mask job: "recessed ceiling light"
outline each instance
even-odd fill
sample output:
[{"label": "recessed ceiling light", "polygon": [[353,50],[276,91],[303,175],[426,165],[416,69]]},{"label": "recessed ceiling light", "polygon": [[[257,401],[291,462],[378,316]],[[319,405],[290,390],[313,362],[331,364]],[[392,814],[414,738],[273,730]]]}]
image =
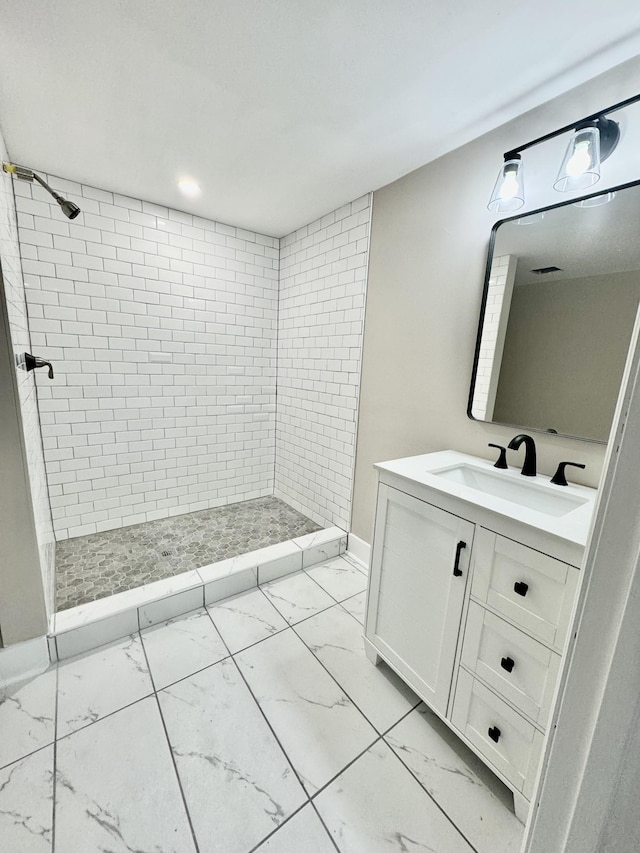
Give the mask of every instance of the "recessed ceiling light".
[{"label": "recessed ceiling light", "polygon": [[184,179],[178,180],[178,187],[182,193],[186,196],[190,197],[194,197],[200,194],[200,186],[194,181],[190,179]]}]

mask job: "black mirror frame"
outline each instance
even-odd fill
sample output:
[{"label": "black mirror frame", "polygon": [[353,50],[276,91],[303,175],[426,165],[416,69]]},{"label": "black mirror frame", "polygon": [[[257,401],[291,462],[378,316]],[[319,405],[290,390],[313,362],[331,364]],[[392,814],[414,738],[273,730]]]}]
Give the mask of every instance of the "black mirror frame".
[{"label": "black mirror frame", "polygon": [[467,415],[470,420],[480,423],[487,423],[519,429],[525,429],[546,435],[557,435],[561,437],[603,445],[607,445],[608,441],[561,433],[551,433],[543,429],[521,424],[514,424],[480,420],[472,415],[473,400],[476,384],[477,370],[485,316],[489,282],[497,231],[500,226],[527,216],[542,213],[559,208],[574,205],[578,202],[608,193],[620,191],[634,187],[640,186],[640,180],[635,180],[586,195],[569,199],[555,204],[539,208],[499,220],[492,227],[488,246],[483,289],[470,386],[467,408]]}]

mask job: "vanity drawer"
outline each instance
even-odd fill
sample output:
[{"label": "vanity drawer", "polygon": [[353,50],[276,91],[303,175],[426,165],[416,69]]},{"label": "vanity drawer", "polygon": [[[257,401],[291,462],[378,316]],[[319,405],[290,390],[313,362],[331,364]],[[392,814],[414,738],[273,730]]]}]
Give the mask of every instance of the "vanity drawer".
[{"label": "vanity drawer", "polygon": [[542,727],[546,726],[562,657],[471,600],[469,607],[462,651],[462,664],[523,713]]},{"label": "vanity drawer", "polygon": [[576,568],[483,528],[477,530],[477,539],[474,545],[474,564],[472,596],[506,617],[532,636],[561,652],[564,646],[576,592],[579,572]]},{"label": "vanity drawer", "polygon": [[540,759],[544,737],[542,733],[527,721],[490,690],[464,670],[460,668],[453,708],[452,723],[483,756],[519,791],[527,798],[531,798],[538,763]]}]

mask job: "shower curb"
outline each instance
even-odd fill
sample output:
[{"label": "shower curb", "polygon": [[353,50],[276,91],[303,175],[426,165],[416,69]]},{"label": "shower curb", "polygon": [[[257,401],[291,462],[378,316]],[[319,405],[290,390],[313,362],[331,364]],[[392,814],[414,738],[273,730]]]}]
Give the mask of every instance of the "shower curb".
[{"label": "shower curb", "polygon": [[51,629],[47,637],[51,662],[65,659],[127,636],[140,630],[239,593],[345,553],[349,534],[337,527],[330,527],[319,531],[180,574],[54,614],[51,618]]}]

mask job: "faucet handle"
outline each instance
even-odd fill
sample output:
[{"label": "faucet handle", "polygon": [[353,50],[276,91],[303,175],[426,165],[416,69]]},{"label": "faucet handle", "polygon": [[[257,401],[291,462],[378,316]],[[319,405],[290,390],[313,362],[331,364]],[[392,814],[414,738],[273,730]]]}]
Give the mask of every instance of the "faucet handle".
[{"label": "faucet handle", "polygon": [[506,448],[497,444],[489,443],[488,446],[500,450],[499,458],[495,463],[493,467],[501,469],[507,469],[508,465],[506,459]]},{"label": "faucet handle", "polygon": [[585,464],[569,462],[568,460],[560,462],[556,471],[551,480],[551,483],[562,486],[567,486],[568,484],[565,473],[565,467],[570,466],[585,469]]}]

